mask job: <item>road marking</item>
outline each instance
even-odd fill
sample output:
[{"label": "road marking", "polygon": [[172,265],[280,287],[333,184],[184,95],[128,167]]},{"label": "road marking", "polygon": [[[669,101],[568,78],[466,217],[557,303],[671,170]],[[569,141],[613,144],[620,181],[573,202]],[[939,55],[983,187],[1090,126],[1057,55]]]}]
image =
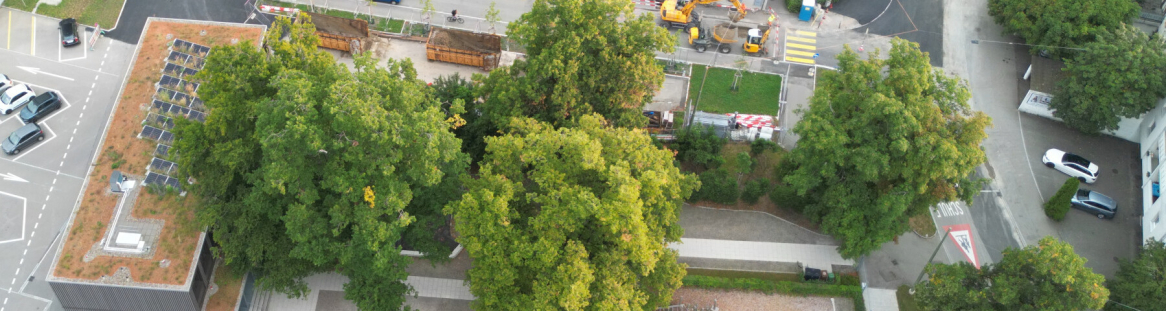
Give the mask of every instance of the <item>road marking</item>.
[{"label": "road marking", "polygon": [[26,231],[27,215],[27,199],[16,195],[0,191],[0,195],[4,195],[19,199],[22,203],[22,207],[21,230],[21,238],[0,241],[0,244],[19,241],[25,239],[24,235]]},{"label": "road marking", "polygon": [[816,37],[816,32],[813,32],[801,30],[796,30],[795,33],[796,35],[801,36],[809,36]]},{"label": "road marking", "polygon": [[35,75],[37,75],[41,74],[67,80],[70,81],[75,81],[73,80],[75,79],[42,71],[41,72],[39,68],[31,67],[17,66],[18,68],[26,71]]},{"label": "road marking", "polygon": [[786,56],[786,61],[796,62],[809,64],[813,64],[816,62],[812,59],[800,58],[796,57],[792,57]]},{"label": "road marking", "polygon": [[815,53],[803,51],[793,50],[787,50],[788,55],[789,54],[803,56],[807,56],[812,57]]},{"label": "road marking", "polygon": [[12,16],[12,12],[10,9],[8,19],[8,24],[6,36],[7,38],[6,49],[10,49],[11,35],[11,31],[12,27],[11,26]]},{"label": "road marking", "polygon": [[30,55],[35,56],[35,40],[36,36],[35,34],[36,28],[35,15],[33,15],[31,21],[31,29],[32,27],[31,36],[31,42]]},{"label": "road marking", "polygon": [[[786,43],[787,47],[790,47],[802,49],[813,51],[816,50],[816,46],[807,45],[792,43]],[[792,39],[792,36],[791,38],[788,39]]]},{"label": "road marking", "polygon": [[0,173],[0,177],[1,177],[6,181],[11,181],[22,182],[27,183],[28,181],[21,178],[11,173],[5,173],[7,174]]},{"label": "road marking", "polygon": [[816,43],[816,39],[805,38],[799,37],[795,37],[791,36],[786,39],[808,43]]}]

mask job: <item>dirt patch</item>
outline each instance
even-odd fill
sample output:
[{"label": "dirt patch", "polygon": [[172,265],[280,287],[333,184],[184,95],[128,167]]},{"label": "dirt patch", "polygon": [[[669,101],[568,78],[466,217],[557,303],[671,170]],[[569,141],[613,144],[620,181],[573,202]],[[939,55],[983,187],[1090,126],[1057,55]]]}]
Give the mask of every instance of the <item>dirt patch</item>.
[{"label": "dirt patch", "polygon": [[[155,92],[154,83],[158,81],[167,56],[168,43],[177,38],[208,46],[229,44],[232,39],[258,41],[262,33],[260,29],[153,21],[143,39],[130,74],[116,108],[99,156],[88,179],[88,186],[66,238],[58,263],[53,273],[55,277],[95,280],[104,275],[111,275],[120,267],[128,267],[135,282],[181,285],[185,283],[201,230],[194,217],[194,205],[198,198],[180,198],[174,195],[164,196],[142,193],[134,208],[134,217],[159,219],[165,222],[153,258],[148,259],[99,256],[86,263],[83,258],[89,249],[105,234],[106,222],[110,221],[118,197],[107,193],[108,178],[115,166],[131,175],[143,176],[157,143],[136,138]],[[166,268],[159,267],[158,262],[167,258],[171,264]],[[199,35],[202,30],[206,30],[206,35]]]},{"label": "dirt patch", "polygon": [[241,291],[243,282],[243,275],[235,275],[227,266],[220,264],[214,274],[214,279],[213,283],[218,287],[217,291],[208,298],[206,305],[205,311],[233,311]]},{"label": "dirt patch", "polygon": [[[712,290],[682,287],[673,294],[672,305],[683,304],[706,308],[715,306],[722,310],[765,310],[776,311],[787,310],[792,311],[815,310],[829,311],[835,310],[830,297],[798,296],[775,294],[766,294],[757,292],[734,290]],[[850,300],[847,298],[833,298],[837,300]]]},{"label": "dirt patch", "polygon": [[455,49],[486,53],[501,53],[501,38],[495,35],[481,34],[457,30],[438,28],[433,28],[429,41],[430,44]]},{"label": "dirt patch", "polygon": [[359,20],[349,19],[320,14],[305,12],[309,15],[312,22],[315,26],[317,31],[338,36],[353,37],[368,37],[369,35],[367,22],[363,20]]}]

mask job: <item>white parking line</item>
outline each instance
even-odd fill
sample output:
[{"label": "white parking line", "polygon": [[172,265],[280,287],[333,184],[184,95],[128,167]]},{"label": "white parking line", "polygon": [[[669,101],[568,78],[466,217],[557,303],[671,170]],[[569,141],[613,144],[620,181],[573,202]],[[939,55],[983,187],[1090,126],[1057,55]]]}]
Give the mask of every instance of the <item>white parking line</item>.
[{"label": "white parking line", "polygon": [[25,239],[24,235],[26,231],[27,215],[27,199],[23,197],[8,193],[0,191],[0,194],[16,198],[22,201],[23,211],[21,223],[21,237],[17,239],[12,239],[8,240],[0,241],[0,244],[19,241]]},{"label": "white parking line", "polygon": [[[87,58],[87,53],[88,49],[82,44],[81,47],[83,51],[83,56],[81,57],[66,59],[61,60],[59,55],[59,59],[58,62],[64,63],[62,62],[64,62],[83,59]],[[86,36],[87,36],[85,31],[79,31],[79,35],[82,36],[82,42],[88,42]]]}]

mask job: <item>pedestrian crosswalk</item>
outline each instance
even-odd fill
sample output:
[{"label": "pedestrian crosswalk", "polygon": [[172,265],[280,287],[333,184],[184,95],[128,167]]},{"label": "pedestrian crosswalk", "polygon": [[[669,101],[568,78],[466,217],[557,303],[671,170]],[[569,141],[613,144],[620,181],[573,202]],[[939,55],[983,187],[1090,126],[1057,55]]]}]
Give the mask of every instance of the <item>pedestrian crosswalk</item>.
[{"label": "pedestrian crosswalk", "polygon": [[808,64],[815,64],[816,46],[815,47],[817,34],[814,32],[799,30],[790,30],[786,37],[785,44],[785,51],[784,55],[785,61]]}]

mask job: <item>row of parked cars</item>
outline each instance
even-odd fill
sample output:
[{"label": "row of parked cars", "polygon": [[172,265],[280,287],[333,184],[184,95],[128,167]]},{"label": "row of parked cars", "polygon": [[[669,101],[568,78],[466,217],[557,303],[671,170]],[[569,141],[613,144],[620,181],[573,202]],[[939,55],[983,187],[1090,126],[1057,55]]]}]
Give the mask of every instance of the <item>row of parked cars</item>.
[{"label": "row of parked cars", "polygon": [[35,123],[61,107],[60,94],[53,91],[46,91],[38,95],[26,84],[17,84],[6,75],[0,74],[0,113],[7,115],[19,111],[18,117],[25,125],[9,135],[0,143],[0,150],[9,155],[14,155],[38,142],[44,140],[44,134],[39,124]]},{"label": "row of parked cars", "polygon": [[[1042,158],[1042,162],[1048,167],[1059,171],[1079,180],[1083,183],[1091,184],[1097,181],[1100,171],[1098,165],[1078,155],[1055,149],[1049,149]],[[1071,201],[1072,207],[1091,213],[1102,219],[1113,219],[1116,213],[1117,205],[1115,200],[1098,192],[1079,187]]]}]

